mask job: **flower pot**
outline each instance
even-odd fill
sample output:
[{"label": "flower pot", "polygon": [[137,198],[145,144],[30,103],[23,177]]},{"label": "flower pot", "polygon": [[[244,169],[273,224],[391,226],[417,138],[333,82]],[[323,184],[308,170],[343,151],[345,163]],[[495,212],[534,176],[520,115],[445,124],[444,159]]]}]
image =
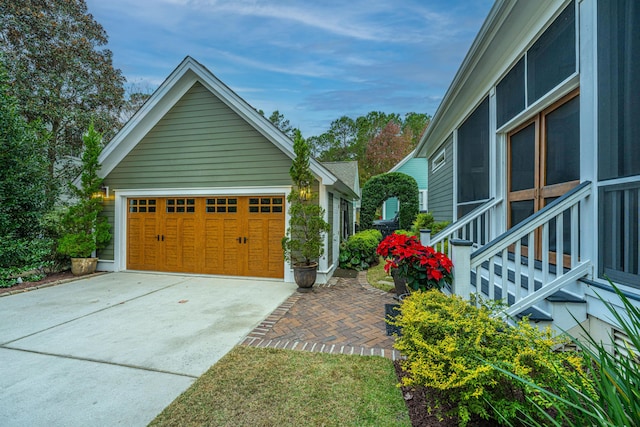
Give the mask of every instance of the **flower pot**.
[{"label": "flower pot", "polygon": [[410,294],[406,286],[406,277],[400,275],[397,269],[393,269],[391,272],[391,275],[394,281],[396,295],[395,299],[402,300],[406,295]]},{"label": "flower pot", "polygon": [[309,292],[312,288],[316,280],[317,275],[317,271],[318,263],[312,263],[309,265],[293,265],[294,275],[294,279],[298,287],[298,292]]},{"label": "flower pot", "polygon": [[98,258],[71,258],[71,270],[73,275],[80,276],[90,274],[96,272]]}]

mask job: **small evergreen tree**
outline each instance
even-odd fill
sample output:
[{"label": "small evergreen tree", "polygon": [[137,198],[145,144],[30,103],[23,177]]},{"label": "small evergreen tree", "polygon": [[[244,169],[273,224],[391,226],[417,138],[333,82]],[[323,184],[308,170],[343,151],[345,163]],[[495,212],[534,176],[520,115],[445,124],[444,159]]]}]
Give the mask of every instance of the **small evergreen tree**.
[{"label": "small evergreen tree", "polygon": [[103,206],[103,199],[97,195],[101,194],[101,188],[103,179],[98,176],[100,166],[98,159],[102,149],[101,144],[102,137],[94,128],[92,123],[83,138],[85,149],[82,156],[82,173],[80,179],[80,187],[76,187],[72,182],[69,187],[72,194],[77,200],[76,204],[70,206],[63,219],[63,225],[66,231],[60,239],[58,249],[60,253],[74,258],[89,257],[96,250],[105,247],[111,238],[110,227],[106,218],[100,216]]},{"label": "small evergreen tree", "polygon": [[294,147],[295,158],[290,169],[290,175],[294,185],[291,192],[288,196],[290,218],[286,236],[282,240],[285,259],[295,265],[310,265],[318,260],[324,254],[324,234],[330,231],[330,225],[323,219],[325,211],[317,202],[317,195],[311,193],[311,184],[313,180],[313,175],[310,169],[310,149],[303,138],[299,130],[295,130]]}]

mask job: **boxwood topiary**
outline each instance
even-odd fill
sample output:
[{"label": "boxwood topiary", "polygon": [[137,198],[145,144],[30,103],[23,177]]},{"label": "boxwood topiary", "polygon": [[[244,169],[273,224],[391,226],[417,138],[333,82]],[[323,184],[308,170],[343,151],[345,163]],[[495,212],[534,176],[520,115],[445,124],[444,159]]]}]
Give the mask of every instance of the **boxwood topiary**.
[{"label": "boxwood topiary", "polygon": [[399,218],[399,229],[409,229],[419,211],[419,192],[418,185],[415,179],[408,175],[398,172],[391,172],[372,177],[363,187],[362,192],[362,201],[360,223],[361,229],[368,229],[372,227],[376,209],[387,199],[393,197],[397,197],[400,203]]}]

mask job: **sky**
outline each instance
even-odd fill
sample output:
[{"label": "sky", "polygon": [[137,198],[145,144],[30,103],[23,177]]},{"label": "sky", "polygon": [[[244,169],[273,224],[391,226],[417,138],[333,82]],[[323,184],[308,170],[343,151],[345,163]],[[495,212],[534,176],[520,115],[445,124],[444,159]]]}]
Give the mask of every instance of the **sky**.
[{"label": "sky", "polygon": [[86,0],[89,12],[106,29],[115,67],[121,70],[126,78],[128,89],[150,93],[157,88],[187,55],[197,60],[253,107],[264,111],[267,117],[276,109],[307,137],[328,131],[331,122],[345,115],[355,119],[371,111],[405,114],[411,112],[433,115],[493,4],[493,0],[297,0]]}]

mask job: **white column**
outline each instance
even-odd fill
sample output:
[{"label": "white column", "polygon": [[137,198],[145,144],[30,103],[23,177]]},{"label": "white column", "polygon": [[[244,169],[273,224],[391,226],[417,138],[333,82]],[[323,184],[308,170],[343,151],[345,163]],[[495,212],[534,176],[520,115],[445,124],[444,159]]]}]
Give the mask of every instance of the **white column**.
[{"label": "white column", "polygon": [[420,229],[420,241],[423,246],[428,246],[430,245],[431,235],[431,230],[429,229]]},{"label": "white column", "polygon": [[467,240],[453,239],[449,241],[452,249],[453,275],[453,282],[452,293],[462,297],[465,299],[469,299],[471,291],[470,279],[471,275],[470,258],[471,256],[472,242]]}]

